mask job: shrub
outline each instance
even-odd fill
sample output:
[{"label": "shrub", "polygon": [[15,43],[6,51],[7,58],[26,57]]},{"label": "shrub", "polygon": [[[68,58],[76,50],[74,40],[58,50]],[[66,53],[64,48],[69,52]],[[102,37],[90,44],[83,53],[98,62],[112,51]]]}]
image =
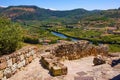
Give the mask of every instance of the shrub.
[{"label": "shrub", "polygon": [[24,37],[24,42],[27,43],[34,44],[38,44],[39,43],[39,39],[35,37],[27,36]]},{"label": "shrub", "polygon": [[0,19],[0,54],[10,53],[14,51],[19,47],[21,46],[22,39],[23,35],[22,37],[22,31],[21,27],[17,24],[13,23],[9,20],[2,17]]}]

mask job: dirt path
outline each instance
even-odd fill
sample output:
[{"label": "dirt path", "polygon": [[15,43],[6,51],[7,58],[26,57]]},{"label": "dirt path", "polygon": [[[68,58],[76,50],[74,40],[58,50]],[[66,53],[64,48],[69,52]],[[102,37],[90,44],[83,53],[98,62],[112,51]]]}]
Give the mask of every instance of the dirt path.
[{"label": "dirt path", "polygon": [[114,69],[109,66],[111,65],[106,64],[98,66],[93,66],[92,60],[93,62],[93,58],[92,56],[90,57],[83,58],[78,60],[68,61],[63,62],[63,64],[67,66],[68,68],[68,74],[64,76],[62,76],[54,77],[50,76],[48,70],[44,69],[41,65],[39,61],[40,59],[38,58],[36,59],[22,70],[23,71],[20,71],[13,76],[9,79],[7,80],[86,80],[87,77],[87,80],[93,80],[94,77],[94,80],[107,80],[113,77],[114,76],[118,75],[120,73],[120,69],[116,71],[117,70],[112,70]]}]

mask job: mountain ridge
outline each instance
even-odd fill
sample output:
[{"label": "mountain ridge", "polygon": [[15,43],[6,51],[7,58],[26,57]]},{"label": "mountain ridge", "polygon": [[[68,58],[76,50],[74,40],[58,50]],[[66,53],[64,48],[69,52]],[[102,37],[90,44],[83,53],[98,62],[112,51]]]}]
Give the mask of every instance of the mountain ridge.
[{"label": "mountain ridge", "polygon": [[91,16],[95,16],[96,19],[98,17],[113,18],[118,18],[116,17],[120,18],[120,8],[116,9],[102,10],[91,10],[93,11],[86,10],[82,8],[81,8],[70,10],[61,11],[57,10],[53,10],[42,8],[40,8],[36,6],[32,5],[32,6],[25,5],[22,5],[18,6],[12,6],[1,8],[0,9],[0,14],[3,16],[5,16],[12,19],[14,21],[19,21],[17,20],[24,21],[32,20],[47,21],[54,21],[67,22],[71,23],[69,22],[78,22],[80,20],[88,18],[92,17],[91,20],[93,17],[94,19],[94,17]]}]

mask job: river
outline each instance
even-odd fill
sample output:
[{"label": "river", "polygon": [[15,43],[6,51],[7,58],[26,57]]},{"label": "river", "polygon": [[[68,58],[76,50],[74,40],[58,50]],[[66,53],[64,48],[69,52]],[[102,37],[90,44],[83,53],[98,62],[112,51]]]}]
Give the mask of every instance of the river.
[{"label": "river", "polygon": [[61,38],[67,39],[68,38],[69,38],[73,41],[77,41],[81,39],[79,39],[73,38],[65,35],[61,33],[53,31],[51,31],[52,34]]},{"label": "river", "polygon": [[59,37],[62,38],[67,39],[68,38],[72,40],[72,41],[85,40],[89,41],[91,44],[96,44],[96,42],[97,42],[98,45],[107,44],[119,44],[120,46],[120,43],[110,42],[101,41],[94,41],[89,39],[83,38],[77,38],[69,36],[66,35],[59,32],[47,29],[49,31],[54,35]]}]

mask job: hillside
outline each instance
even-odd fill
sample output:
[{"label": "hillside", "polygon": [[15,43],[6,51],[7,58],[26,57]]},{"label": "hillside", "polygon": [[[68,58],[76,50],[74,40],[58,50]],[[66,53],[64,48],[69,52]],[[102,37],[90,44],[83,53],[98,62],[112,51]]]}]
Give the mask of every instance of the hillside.
[{"label": "hillside", "polygon": [[11,19],[16,21],[21,20],[19,21],[23,20],[21,21],[26,20],[38,20],[42,21],[49,20],[56,20],[58,19],[60,21],[64,20],[64,21],[68,19],[74,18],[74,20],[77,16],[79,18],[85,14],[89,12],[89,11],[83,9],[79,9],[67,11],[54,11],[47,9],[40,8],[35,6],[10,6],[1,10],[1,15],[7,16],[7,17],[11,18]]},{"label": "hillside", "polygon": [[0,8],[0,14],[3,16],[7,16],[7,17],[12,19],[13,21],[17,21],[21,22],[35,20],[35,21],[50,22],[56,22],[67,23],[72,24],[82,22],[81,24],[88,24],[89,22],[96,23],[94,22],[100,23],[107,22],[109,25],[109,22],[113,21],[113,23],[117,23],[118,19],[119,21],[120,15],[119,16],[120,12],[120,9],[103,10],[96,10],[90,11],[83,9],[65,10],[67,11],[56,11],[48,9],[40,8],[36,6],[11,6],[4,8]]},{"label": "hillside", "polygon": [[25,6],[14,6],[4,7],[0,7],[0,14],[1,16],[5,16],[9,18],[11,18],[11,20],[15,21],[29,25],[37,24],[34,26],[41,26],[41,24],[44,24],[49,23],[51,26],[51,22],[54,26],[56,22],[58,24],[60,25],[65,24],[69,25],[73,25],[77,24],[77,26],[80,26],[87,27],[85,26],[92,27],[90,26],[95,27],[100,27],[111,26],[113,27],[117,25],[118,27],[120,24],[120,8],[116,9],[102,10],[95,10],[89,11],[84,9],[78,8],[80,9],[68,10],[62,11],[56,10],[52,10],[48,9],[40,8],[36,6],[29,6],[23,5]]}]

